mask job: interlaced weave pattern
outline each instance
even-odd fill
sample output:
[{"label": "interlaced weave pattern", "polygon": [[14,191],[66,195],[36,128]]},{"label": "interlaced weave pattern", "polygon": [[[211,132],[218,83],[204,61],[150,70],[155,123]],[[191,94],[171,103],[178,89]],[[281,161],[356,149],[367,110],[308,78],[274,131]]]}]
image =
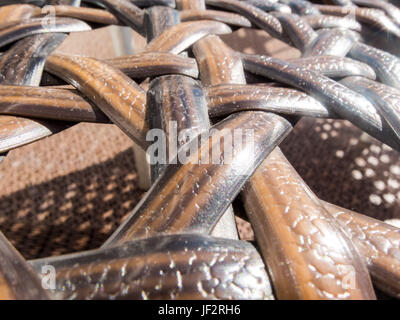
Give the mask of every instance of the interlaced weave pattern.
[{"label": "interlaced weave pattern", "polygon": [[[373,285],[392,297],[400,297],[400,229],[380,221],[321,200],[311,190],[281,152],[279,146],[302,117],[349,120],[345,122],[318,122],[312,135],[319,135],[322,142],[335,137],[351,123],[363,131],[366,139],[377,139],[387,151],[400,152],[400,5],[399,1],[339,0],[315,1],[293,0],[26,0],[1,2],[0,10],[0,162],[14,149],[65,130],[80,122],[114,124],[146,152],[153,149],[148,133],[162,131],[165,139],[154,153],[149,152],[151,187],[136,206],[126,194],[110,193],[110,199],[98,199],[94,191],[98,183],[88,175],[80,186],[66,186],[61,192],[72,197],[83,188],[87,196],[63,210],[94,207],[98,201],[109,201],[110,210],[126,211],[121,225],[98,225],[104,235],[116,229],[104,243],[90,243],[97,249],[60,256],[26,261],[0,233],[0,298],[31,299],[376,299]],[[100,59],[54,52],[69,34],[87,31],[106,25],[127,26],[147,39],[143,52],[109,59]],[[300,51],[301,58],[283,60],[263,54],[245,54],[220,39],[239,28],[261,29],[273,37]],[[254,230],[255,244],[238,239],[232,205],[238,199]],[[71,234],[76,251],[89,244],[90,237],[79,237],[79,231],[84,231],[87,218],[83,216],[78,232],[70,233],[61,218],[55,226],[60,242]],[[117,170],[126,156],[113,158],[116,170],[108,176],[114,186],[124,183],[131,187],[134,173]],[[228,155],[227,141],[232,137],[253,141],[251,146],[245,145]],[[29,228],[16,221],[7,231],[23,242]],[[44,250],[26,245],[31,258],[59,252],[48,247]],[[178,140],[176,151],[167,141],[183,130],[190,133]],[[379,158],[393,174],[399,174],[388,157]],[[173,155],[163,163],[155,161],[165,154]],[[358,158],[357,167],[367,167],[367,161]],[[101,224],[106,220],[93,217],[92,224]],[[357,168],[351,171],[355,179],[362,174]],[[27,205],[19,214],[30,215]],[[32,237],[40,231],[38,227],[27,236]],[[288,150],[300,156],[304,150]],[[336,157],[344,157],[343,151],[337,150]],[[377,195],[371,201],[383,200]]]}]

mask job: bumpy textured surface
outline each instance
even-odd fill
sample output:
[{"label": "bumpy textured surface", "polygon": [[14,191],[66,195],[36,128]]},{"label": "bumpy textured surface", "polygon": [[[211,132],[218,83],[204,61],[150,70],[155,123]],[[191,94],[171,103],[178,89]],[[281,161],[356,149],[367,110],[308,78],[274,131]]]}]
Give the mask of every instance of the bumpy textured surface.
[{"label": "bumpy textured surface", "polygon": [[[125,221],[106,242],[105,246],[113,245],[139,237],[147,237],[160,233],[177,233],[182,232],[207,233],[211,231],[213,227],[229,204],[237,194],[259,164],[266,156],[285,136],[292,126],[288,121],[276,115],[260,112],[244,112],[232,115],[213,127],[216,131],[212,131],[206,137],[206,142],[200,143],[198,149],[183,163],[171,164],[165,168],[165,172],[154,184],[140,203]],[[248,145],[243,148],[232,150],[231,159],[225,159],[223,153],[217,157],[213,156],[212,149],[224,139],[233,134],[234,130],[241,130],[242,141],[246,141],[249,128],[253,129],[254,149]],[[198,147],[197,137],[189,142],[188,148]],[[187,150],[181,149],[178,154],[184,154]]]},{"label": "bumpy textured surface", "polygon": [[[0,217],[6,233],[14,243],[24,243],[28,257],[101,247],[90,252],[45,259],[57,266],[60,279],[52,298],[177,298],[260,299],[272,298],[270,284],[260,257],[252,246],[235,240],[219,240],[198,235],[211,233],[214,226],[222,225],[220,235],[228,237],[223,226],[233,215],[223,214],[240,192],[255,232],[255,237],[278,298],[309,299],[371,299],[375,298],[368,271],[377,286],[392,296],[399,296],[399,265],[397,229],[348,212],[350,222],[346,223],[331,205],[320,201],[299,178],[288,160],[280,155],[279,165],[269,153],[286,137],[297,122],[296,131],[311,121],[300,116],[323,118],[309,134],[324,142],[331,136],[331,143],[349,126],[346,120],[395,149],[399,150],[400,129],[397,103],[399,99],[398,48],[392,44],[399,41],[400,31],[397,11],[381,1],[375,4],[364,1],[334,1],[335,5],[318,5],[306,0],[260,1],[216,0],[148,1],[108,0],[60,1],[38,1],[31,5],[0,5],[0,45],[4,53],[0,57],[0,146],[1,160],[13,149],[69,128],[84,135],[76,123],[86,121],[114,124],[145,150],[149,146],[146,134],[150,128],[165,127],[168,120],[179,120],[180,127],[197,130],[190,117],[200,110],[202,131],[207,132],[209,121],[214,125],[204,140],[192,139],[187,146],[193,159],[213,154],[212,163],[171,163],[162,167],[164,171],[141,201],[129,200],[134,189],[135,174],[120,166],[130,152],[114,159],[116,168],[108,194],[100,199],[97,180],[66,184],[65,191],[70,204],[57,209],[74,216],[84,214],[77,228],[84,236],[68,238],[75,230],[64,230],[69,214],[54,216],[51,191],[44,201],[37,201],[38,210],[29,213],[30,198],[16,202],[24,207],[16,216],[8,213]],[[85,32],[100,25],[125,25],[146,37],[148,42],[137,55],[102,60],[53,52],[65,37],[64,33]],[[252,56],[246,47],[242,54],[230,34],[237,26],[256,27],[301,52],[301,57],[270,57],[270,52],[261,50]],[[215,129],[224,130],[223,141],[227,140],[226,132],[240,131],[245,139],[252,129],[256,149],[240,149],[229,162],[222,148],[214,159],[215,137],[221,139]],[[396,176],[400,171],[386,154],[378,159],[373,156],[355,161],[361,169],[350,171],[354,179],[379,174],[365,167],[380,162],[390,166],[390,172],[382,172],[390,187],[396,189]],[[290,136],[282,146],[290,159],[303,154],[311,144],[290,144]],[[394,202],[394,194],[369,194],[369,202]],[[193,271],[185,269],[191,260],[186,253],[207,248],[210,254],[197,254]],[[128,41],[117,43],[115,28],[112,43],[120,53],[133,50]],[[164,272],[169,251],[182,266]],[[99,202],[110,202],[110,209],[99,218],[94,215]],[[103,124],[105,140],[112,138],[112,124]],[[101,142],[93,140],[87,153],[102,149]],[[45,238],[40,233],[51,225],[59,227]],[[2,165],[20,166],[14,158],[6,158]],[[86,230],[100,230],[100,236],[85,236]],[[376,180],[375,187],[383,192],[386,183]],[[362,144],[365,138],[348,141],[353,146]],[[345,151],[332,149],[340,160]],[[237,214],[243,210],[237,200],[234,208]],[[42,244],[27,241],[36,237],[42,238]],[[371,143],[365,155],[378,149]],[[315,150],[302,158],[312,161]],[[46,244],[59,242],[58,251]],[[39,7],[50,3],[50,13]],[[177,156],[185,158],[186,150],[181,149]],[[216,276],[208,279],[208,266]],[[397,153],[386,145],[381,150]],[[45,85],[56,85],[60,88],[40,88]],[[316,189],[320,196],[329,189]],[[249,266],[255,260],[258,272]],[[255,39],[266,39],[257,31]],[[156,112],[161,105],[167,112]],[[167,235],[185,232],[185,236]],[[263,166],[252,175],[263,160]],[[91,169],[81,174],[94,174]],[[340,181],[337,186],[348,187]],[[0,206],[8,208],[5,200]],[[125,245],[114,245],[134,240]]]},{"label": "bumpy textured surface", "polygon": [[295,59],[291,60],[292,63],[319,72],[328,77],[335,78],[339,78],[352,75],[353,76],[359,75],[368,78],[375,80],[376,79],[376,75],[373,69],[368,65],[352,59],[345,58],[334,56],[318,56],[316,57],[312,57]]},{"label": "bumpy textured surface", "polygon": [[[108,118],[95,106],[90,104],[81,94],[75,90],[26,86],[12,86],[2,85],[0,88],[0,107],[2,114],[37,117],[38,118],[42,117],[72,121],[103,122],[109,122]],[[48,99],[49,95],[52,98]]]},{"label": "bumpy textured surface", "polygon": [[155,237],[145,240],[137,240],[114,248],[90,251],[82,255],[78,254],[66,256],[62,258],[36,260],[31,262],[33,268],[40,271],[41,267],[48,264],[53,265],[57,271],[57,298],[68,299],[209,299],[269,299],[273,298],[263,263],[255,248],[243,241],[217,239],[198,235],[176,235],[164,237]]},{"label": "bumpy textured surface", "polygon": [[[319,202],[318,198],[308,188],[277,147],[260,166],[246,186],[243,195],[244,203],[267,262],[275,280],[275,288],[277,296],[283,299],[299,299],[303,298],[314,299],[347,299],[351,297],[358,299],[374,299],[374,294],[371,285],[366,284],[364,279],[367,271],[356,251],[350,244],[350,242]],[[350,280],[352,273],[354,278],[353,286],[345,286],[345,282]]]},{"label": "bumpy textured surface", "polygon": [[142,146],[146,146],[145,141],[145,134],[147,127],[145,120],[145,91],[137,85],[134,81],[118,70],[109,67],[109,65],[93,59],[83,57],[56,55],[49,57],[46,63],[46,69],[74,85],[98,106],[105,114],[122,128],[127,135]]},{"label": "bumpy textured surface", "polygon": [[398,293],[399,282],[396,280],[400,271],[398,259],[400,253],[399,249],[400,233],[399,229],[363,215],[328,204],[326,207],[330,212],[342,225],[344,229],[350,236],[353,241],[356,242],[360,252],[367,257],[367,263],[371,272],[372,277],[377,278],[377,285],[395,296],[399,297]]}]

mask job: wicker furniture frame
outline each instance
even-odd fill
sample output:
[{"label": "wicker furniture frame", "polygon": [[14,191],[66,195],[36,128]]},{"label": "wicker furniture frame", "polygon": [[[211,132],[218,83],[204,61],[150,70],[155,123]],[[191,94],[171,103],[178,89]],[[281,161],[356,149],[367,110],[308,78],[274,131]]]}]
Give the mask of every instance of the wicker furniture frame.
[{"label": "wicker furniture frame", "polygon": [[[308,187],[277,146],[289,133],[301,116],[346,119],[370,135],[399,151],[400,61],[397,57],[400,32],[400,10],[396,1],[336,0],[327,5],[301,0],[270,1],[254,0],[77,0],[29,1],[8,1],[0,7],[0,45],[4,51],[0,57],[0,163],[10,150],[62,131],[79,122],[114,123],[144,150],[149,148],[149,129],[161,129],[169,139],[173,134],[168,124],[175,123],[177,132],[189,129],[190,136],[178,142],[178,150],[173,151],[165,144],[165,152],[173,155],[167,163],[154,163],[151,167],[151,188],[125,221],[99,249],[26,262],[4,237],[0,237],[0,298],[20,299],[376,299],[372,283],[389,295],[398,297],[400,293],[400,229],[320,200]],[[53,53],[69,32],[87,31],[100,25],[119,25],[128,26],[146,37],[148,43],[143,53],[104,60]],[[231,49],[218,37],[239,27],[264,29],[272,36],[301,50],[302,58],[286,61],[266,56],[244,54]],[[238,240],[234,226],[232,202],[239,195],[255,232],[258,250],[250,243]],[[223,147],[217,150],[216,160],[199,164],[198,159],[213,154],[216,142],[225,141],[236,134],[242,139],[253,138],[253,146],[234,149],[230,163]],[[54,286],[43,271],[47,266],[55,272]],[[187,164],[180,161],[189,150],[193,151]]]}]

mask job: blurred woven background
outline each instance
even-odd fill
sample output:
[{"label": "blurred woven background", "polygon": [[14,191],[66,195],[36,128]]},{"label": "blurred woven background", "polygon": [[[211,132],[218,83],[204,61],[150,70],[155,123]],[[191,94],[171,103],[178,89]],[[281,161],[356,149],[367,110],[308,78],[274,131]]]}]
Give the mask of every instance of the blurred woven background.
[{"label": "blurred woven background", "polygon": [[[27,259],[67,253],[95,248],[101,245],[123,219],[135,206],[144,192],[139,190],[132,144],[129,138],[113,125],[80,123],[59,134],[12,151],[0,166],[0,228]],[[379,219],[400,218],[400,163],[396,152],[364,135],[347,121],[320,120],[303,118],[281,146],[285,154],[303,178],[322,199]],[[264,53],[285,59],[299,56],[298,51],[268,36],[265,32],[241,29],[230,35],[222,37],[232,48],[249,53]],[[112,35],[114,26],[93,31],[71,34],[57,51],[101,58],[115,57]],[[250,226],[242,212],[238,212],[238,225],[241,239],[252,239],[253,235]],[[146,42],[132,31],[132,42],[135,52],[139,52]]]}]

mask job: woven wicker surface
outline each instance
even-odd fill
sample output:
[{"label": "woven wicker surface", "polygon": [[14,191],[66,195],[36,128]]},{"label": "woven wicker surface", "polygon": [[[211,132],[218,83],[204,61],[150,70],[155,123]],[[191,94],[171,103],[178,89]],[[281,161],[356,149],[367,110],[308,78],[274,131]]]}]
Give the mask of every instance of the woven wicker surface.
[{"label": "woven wicker surface", "polygon": [[[0,167],[0,228],[27,259],[55,255],[99,247],[109,236],[141,198],[143,191],[139,190],[133,152],[129,138],[113,125],[81,123],[61,133],[24,147],[12,151]],[[400,164],[394,151],[373,140],[362,135],[361,131],[346,121],[320,120],[303,118],[291,134],[281,146],[285,154],[304,179],[320,198],[339,205],[380,219],[399,218],[400,190]],[[272,38],[262,31],[241,30],[221,38],[234,49],[241,49],[249,53],[265,53],[286,59],[299,56],[298,51]],[[100,58],[107,58],[115,55],[110,34],[111,27],[83,33],[73,34],[59,47],[58,51],[76,54],[83,54]],[[239,234],[242,239],[253,239],[251,228],[245,217],[237,209]],[[140,51],[145,42],[137,34],[133,34],[134,51]]]}]

